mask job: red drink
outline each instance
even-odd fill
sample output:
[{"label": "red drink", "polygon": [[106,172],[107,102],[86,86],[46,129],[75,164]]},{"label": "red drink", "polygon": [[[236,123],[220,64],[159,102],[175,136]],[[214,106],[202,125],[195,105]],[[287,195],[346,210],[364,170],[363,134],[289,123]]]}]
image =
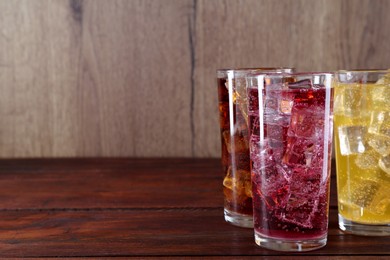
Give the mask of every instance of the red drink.
[{"label": "red drink", "polygon": [[[298,78],[278,76],[274,78],[265,76],[261,78],[265,85],[248,89],[248,109],[249,117],[251,170],[253,191],[254,223],[256,241],[259,245],[273,249],[289,251],[303,251],[310,250],[324,246],[326,241],[328,222],[328,202],[332,132],[331,89],[318,82],[306,79],[295,82]],[[258,88],[261,92],[261,96],[258,95]]]}]

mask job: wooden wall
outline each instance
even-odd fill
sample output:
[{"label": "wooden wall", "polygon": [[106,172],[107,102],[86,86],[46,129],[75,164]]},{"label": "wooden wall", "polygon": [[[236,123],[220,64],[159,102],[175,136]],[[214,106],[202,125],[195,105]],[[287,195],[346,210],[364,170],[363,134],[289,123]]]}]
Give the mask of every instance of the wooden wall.
[{"label": "wooden wall", "polygon": [[0,0],[0,157],[149,156],[218,157],[220,150],[215,69],[226,67],[271,66],[293,66],[300,70],[329,70],[359,68],[390,68],[390,1],[380,0],[206,0]]}]

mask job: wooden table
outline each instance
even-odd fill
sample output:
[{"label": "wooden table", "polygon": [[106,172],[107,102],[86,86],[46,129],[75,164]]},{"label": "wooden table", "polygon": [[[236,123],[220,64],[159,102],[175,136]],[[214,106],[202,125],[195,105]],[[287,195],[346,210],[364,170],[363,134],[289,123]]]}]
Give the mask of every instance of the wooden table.
[{"label": "wooden table", "polygon": [[222,194],[220,164],[218,159],[38,159],[24,160],[0,160],[0,257],[86,257],[171,256],[211,257],[230,256],[234,258],[249,256],[266,256],[277,259],[289,259],[304,256],[308,259],[333,257],[339,259],[359,256],[363,259],[390,259],[390,237],[366,237],[343,234],[337,227],[337,206],[334,180],[332,186],[328,243],[326,247],[312,252],[291,254],[262,249],[254,243],[253,230],[240,228],[228,224],[223,220]]}]

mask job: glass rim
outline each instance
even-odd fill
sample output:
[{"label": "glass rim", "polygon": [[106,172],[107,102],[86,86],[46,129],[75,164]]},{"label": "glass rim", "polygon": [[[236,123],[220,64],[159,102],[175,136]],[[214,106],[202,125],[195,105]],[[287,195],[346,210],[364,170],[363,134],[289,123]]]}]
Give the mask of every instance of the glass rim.
[{"label": "glass rim", "polygon": [[237,68],[231,67],[233,68],[225,68],[217,69],[217,71],[240,71],[257,70],[268,70],[285,69],[295,69],[291,67],[249,67]]},{"label": "glass rim", "polygon": [[241,75],[246,75],[254,73],[262,73],[260,72],[269,73],[286,73],[288,74],[290,72],[285,72],[282,70],[288,70],[295,71],[295,67],[248,67],[246,68],[232,68],[218,69],[216,70],[217,74],[217,77],[220,78],[226,77],[229,72],[236,72],[240,74]]},{"label": "glass rim", "polygon": [[339,70],[333,73],[336,75],[354,74],[369,74],[386,74],[390,73],[390,69],[355,69],[351,70]]},{"label": "glass rim", "polygon": [[261,73],[254,75],[249,76],[248,78],[250,79],[254,79],[259,77],[260,76],[270,77],[274,78],[293,77],[300,77],[308,76],[306,77],[315,76],[333,76],[333,73],[331,72],[294,72],[292,73]]}]

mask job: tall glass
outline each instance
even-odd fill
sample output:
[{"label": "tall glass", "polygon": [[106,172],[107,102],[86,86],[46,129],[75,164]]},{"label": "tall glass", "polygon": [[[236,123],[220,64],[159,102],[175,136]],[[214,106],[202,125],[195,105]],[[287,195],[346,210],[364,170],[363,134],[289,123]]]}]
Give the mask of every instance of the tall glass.
[{"label": "tall glass", "polygon": [[217,71],[219,101],[220,123],[220,128],[222,148],[222,165],[224,177],[223,183],[224,201],[224,212],[225,220],[230,223],[238,226],[251,228],[253,227],[252,206],[252,195],[250,171],[250,162],[249,155],[247,118],[246,87],[246,81],[245,77],[251,74],[271,72],[283,72],[287,73],[292,72],[292,69],[286,68],[253,68],[251,69],[222,69]]},{"label": "tall glass", "polygon": [[334,113],[337,177],[339,224],[340,229],[352,234],[382,236],[390,235],[390,71],[380,70],[370,71],[340,71],[335,74],[335,107]]},{"label": "tall glass", "polygon": [[331,87],[332,75],[328,73],[301,73],[297,74],[276,74],[262,75],[248,78],[248,105],[250,140],[250,151],[253,197],[255,241],[259,246],[280,251],[309,251],[325,246],[327,242],[331,154],[332,150],[333,117],[332,104],[333,91]]}]

